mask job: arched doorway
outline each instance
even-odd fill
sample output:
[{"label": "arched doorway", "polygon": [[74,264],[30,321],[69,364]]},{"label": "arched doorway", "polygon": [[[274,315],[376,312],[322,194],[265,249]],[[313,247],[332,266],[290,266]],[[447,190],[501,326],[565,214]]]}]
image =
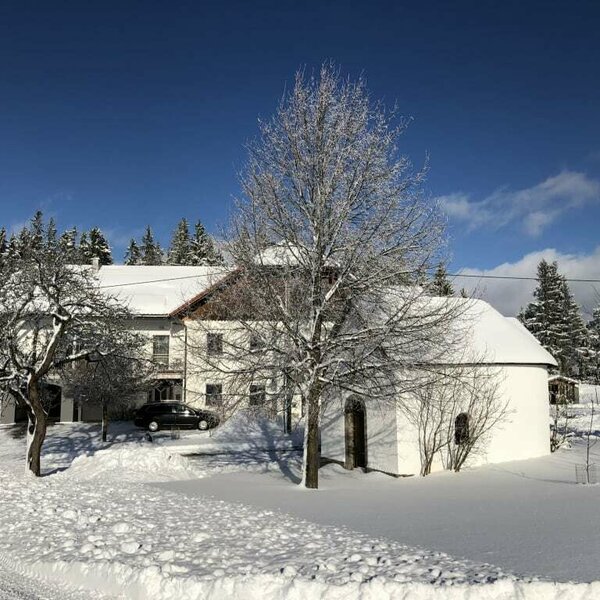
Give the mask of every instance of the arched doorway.
[{"label": "arched doorway", "polygon": [[42,388],[43,401],[44,407],[47,413],[49,421],[60,421],[61,415],[62,391],[60,386],[52,384],[44,384]]},{"label": "arched doorway", "polygon": [[360,398],[352,397],[347,400],[345,406],[345,468],[350,469],[358,467],[367,468],[367,434],[366,411],[364,403]]}]

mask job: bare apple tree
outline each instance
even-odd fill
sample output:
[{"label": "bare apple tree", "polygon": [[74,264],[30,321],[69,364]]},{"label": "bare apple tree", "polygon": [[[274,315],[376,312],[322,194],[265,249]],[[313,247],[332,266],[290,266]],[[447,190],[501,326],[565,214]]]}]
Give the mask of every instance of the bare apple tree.
[{"label": "bare apple tree", "polygon": [[101,434],[103,443],[107,441],[110,415],[120,411],[127,413],[137,401],[137,396],[149,390],[156,368],[147,351],[147,337],[126,327],[125,323],[121,322],[121,327],[115,329],[114,324],[109,330],[102,333],[103,339],[98,341],[97,346],[106,350],[92,353],[87,358],[65,366],[62,370],[61,375],[71,392],[80,402],[101,407],[102,423]]},{"label": "bare apple tree", "polygon": [[288,406],[292,397],[302,404],[305,418],[303,486],[318,488],[320,412],[331,398],[350,393],[366,396],[373,402],[395,402],[402,389],[415,386],[411,368],[421,356],[434,354],[453,311],[447,305],[420,303],[425,293],[415,284],[432,265],[440,263],[443,240],[443,223],[436,206],[423,191],[424,171],[413,171],[407,158],[399,154],[397,143],[408,122],[370,100],[363,81],[343,80],[331,65],[324,65],[317,77],[298,72],[293,89],[285,94],[273,118],[260,124],[260,138],[249,147],[249,159],[242,178],[243,195],[237,203],[228,250],[238,269],[223,290],[216,306],[197,317],[198,327],[207,332],[228,321],[221,355],[210,365],[245,390],[249,382],[263,399]]},{"label": "bare apple tree", "polygon": [[22,237],[29,237],[31,242],[22,246],[20,253],[0,263],[0,386],[24,408],[28,416],[26,466],[34,475],[39,476],[41,451],[46,434],[47,412],[43,397],[43,385],[68,364],[87,359],[93,355],[107,355],[112,349],[104,342],[111,337],[108,333],[127,317],[126,310],[99,289],[94,269],[90,267],[70,265],[57,246],[41,243],[38,232],[33,229],[25,230]]}]

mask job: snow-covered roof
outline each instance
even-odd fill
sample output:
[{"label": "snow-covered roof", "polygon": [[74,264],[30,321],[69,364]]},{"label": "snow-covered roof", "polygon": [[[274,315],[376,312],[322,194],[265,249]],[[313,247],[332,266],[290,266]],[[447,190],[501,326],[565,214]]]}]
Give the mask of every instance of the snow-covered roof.
[{"label": "snow-covered roof", "polygon": [[548,381],[563,381],[569,383],[576,384],[574,385],[579,385],[580,382],[578,380],[564,376],[564,375],[557,374],[555,375],[549,376]]},{"label": "snow-covered roof", "polygon": [[501,363],[540,364],[558,366],[554,358],[519,320],[513,317],[505,317],[484,300],[471,300],[475,317],[473,332],[475,340],[483,349],[484,345],[494,362]]},{"label": "snow-covered roof", "polygon": [[122,302],[135,314],[145,316],[166,316],[186,302],[215,284],[230,272],[232,268],[221,266],[140,266],[112,265],[101,267],[98,272],[99,286],[109,294],[116,297]]},{"label": "snow-covered roof", "polygon": [[[291,242],[282,241],[269,246],[257,254],[255,258],[255,264],[267,266],[293,267],[298,265],[303,254],[306,254],[307,250],[302,245]],[[338,265],[331,257],[327,259],[325,264],[329,267]]]},{"label": "snow-covered roof", "polygon": [[[431,362],[450,364],[459,364],[471,362],[484,362],[490,364],[532,364],[557,366],[556,360],[517,319],[505,317],[485,301],[476,299],[447,297],[422,297],[413,301],[411,311],[423,309],[424,314],[433,314],[438,310],[446,308],[450,316],[448,338],[453,341],[448,344],[450,348],[440,350]],[[396,288],[391,297],[406,302],[407,292],[403,293],[401,288]]]},{"label": "snow-covered roof", "polygon": [[259,264],[265,266],[294,266],[298,264],[298,259],[300,251],[300,247],[294,244],[285,242],[281,242],[267,247],[258,254],[255,259],[256,264]]}]

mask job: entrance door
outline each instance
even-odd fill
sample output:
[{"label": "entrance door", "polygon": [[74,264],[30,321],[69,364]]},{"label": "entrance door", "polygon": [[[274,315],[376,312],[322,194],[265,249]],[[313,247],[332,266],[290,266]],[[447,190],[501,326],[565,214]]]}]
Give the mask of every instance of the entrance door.
[{"label": "entrance door", "polygon": [[346,402],[345,411],[345,429],[346,455],[345,468],[350,469],[358,467],[367,468],[367,462],[366,420],[366,412],[363,400],[352,398]]},{"label": "entrance door", "polygon": [[46,384],[43,389],[44,404],[48,416],[48,420],[53,421],[60,421],[61,413],[62,390],[59,386],[51,384]]}]

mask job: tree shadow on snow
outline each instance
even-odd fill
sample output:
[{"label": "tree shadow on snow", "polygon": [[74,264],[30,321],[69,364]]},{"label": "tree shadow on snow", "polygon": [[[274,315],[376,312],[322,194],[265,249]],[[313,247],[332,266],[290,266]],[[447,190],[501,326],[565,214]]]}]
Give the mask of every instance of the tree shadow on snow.
[{"label": "tree shadow on snow", "polygon": [[75,425],[58,424],[49,428],[42,452],[42,464],[48,466],[43,471],[43,477],[66,470],[77,456],[90,456],[101,450],[107,449],[115,444],[134,441],[141,441],[145,434],[128,423],[114,423],[109,431],[109,438],[107,442],[102,442],[101,435],[101,425],[97,423],[79,423]]},{"label": "tree shadow on snow", "polygon": [[[301,482],[301,447],[291,445],[292,436],[285,435],[273,437],[273,424],[266,419],[258,419],[254,422],[257,435],[241,435],[236,443],[243,444],[243,448],[228,449],[227,446],[231,441],[224,441],[224,447],[222,451],[213,451],[201,452],[188,455],[192,460],[201,460],[218,472],[219,468],[227,468],[231,466],[240,467],[262,468],[263,473],[278,471],[284,478],[292,483],[297,484]],[[282,441],[286,442],[283,446]]]}]

